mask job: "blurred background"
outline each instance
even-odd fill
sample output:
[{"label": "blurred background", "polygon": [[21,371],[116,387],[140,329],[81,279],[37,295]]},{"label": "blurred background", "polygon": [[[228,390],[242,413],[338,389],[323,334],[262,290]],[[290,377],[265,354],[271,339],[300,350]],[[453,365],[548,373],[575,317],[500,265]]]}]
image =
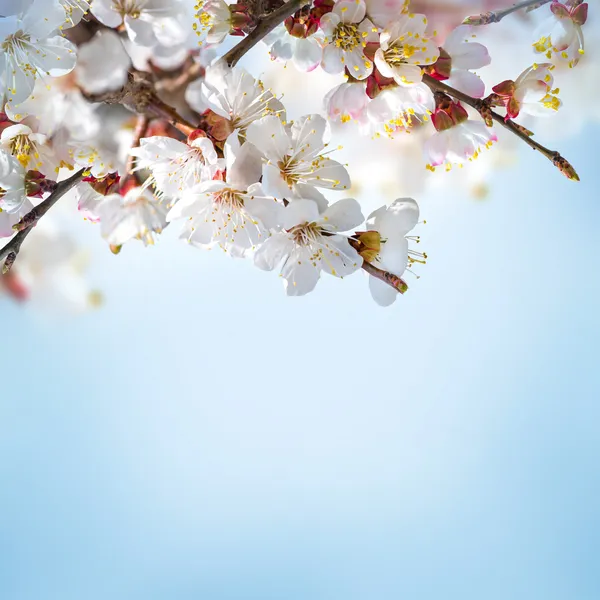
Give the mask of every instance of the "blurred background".
[{"label": "blurred background", "polygon": [[[559,80],[565,107],[551,123],[535,124],[536,137],[561,151],[575,165],[582,182],[569,182],[540,155],[508,139],[460,172],[424,174],[421,156],[401,141],[372,146],[346,131],[342,155],[355,179],[354,193],[369,210],[409,192],[419,200],[426,223],[418,228],[429,263],[407,278],[411,290],[388,310],[373,304],[363,274],[340,280],[324,277],[312,295],[287,299],[278,277],[216,251],[204,252],[178,242],[176,228],[168,228],[154,248],[131,243],[113,257],[93,224],[82,222],[67,201],[30,239],[30,252],[68,247],[69,265],[37,280],[34,292],[12,284],[1,298],[3,374],[0,390],[0,598],[8,600],[280,600],[422,600],[597,600],[600,596],[600,566],[596,553],[600,527],[598,454],[600,450],[599,292],[600,218],[596,145],[600,129],[589,95],[598,89],[599,68],[588,61]],[[263,46],[245,64],[284,88],[298,78],[292,67],[270,66]],[[523,49],[491,37],[504,61],[495,73],[515,77],[531,58],[512,59]],[[285,100],[292,117],[319,108],[320,91],[294,102],[291,91]],[[586,31],[586,49],[594,61],[599,30],[597,16]]]}]

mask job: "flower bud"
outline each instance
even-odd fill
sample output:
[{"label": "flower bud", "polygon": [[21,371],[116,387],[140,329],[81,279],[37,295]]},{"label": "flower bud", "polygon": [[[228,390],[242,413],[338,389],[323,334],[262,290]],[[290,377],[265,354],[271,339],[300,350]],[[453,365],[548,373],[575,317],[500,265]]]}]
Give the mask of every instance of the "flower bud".
[{"label": "flower bud", "polygon": [[45,193],[51,193],[56,188],[57,184],[55,181],[47,179],[40,171],[30,170],[26,173],[24,182],[25,184],[25,192],[28,197],[42,198]]}]

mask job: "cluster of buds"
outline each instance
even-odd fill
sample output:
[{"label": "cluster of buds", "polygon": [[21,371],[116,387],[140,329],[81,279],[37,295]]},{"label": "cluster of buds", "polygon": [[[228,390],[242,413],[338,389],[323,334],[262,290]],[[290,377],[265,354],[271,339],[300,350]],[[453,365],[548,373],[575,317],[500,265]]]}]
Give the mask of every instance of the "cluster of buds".
[{"label": "cluster of buds", "polygon": [[57,186],[57,182],[46,178],[46,176],[38,171],[34,170],[30,170],[25,174],[24,185],[25,192],[28,198],[42,198],[45,194],[53,192]]}]

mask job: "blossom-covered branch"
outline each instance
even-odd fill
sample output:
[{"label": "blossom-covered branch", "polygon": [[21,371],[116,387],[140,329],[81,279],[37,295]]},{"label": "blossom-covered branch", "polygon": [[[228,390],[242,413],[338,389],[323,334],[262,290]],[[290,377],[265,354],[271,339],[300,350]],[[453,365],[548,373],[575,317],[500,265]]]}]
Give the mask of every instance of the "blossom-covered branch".
[{"label": "blossom-covered branch", "polygon": [[310,4],[312,0],[289,0],[285,4],[270,13],[262,19],[249,35],[248,35],[233,48],[222,57],[228,65],[235,66],[240,59],[262,39],[287,18],[303,7]]},{"label": "blossom-covered branch", "polygon": [[463,24],[475,26],[486,25],[499,22],[508,15],[525,8],[532,9],[538,8],[550,2],[552,0],[525,0],[505,9],[496,10],[468,17],[463,22]]},{"label": "blossom-covered branch", "polygon": [[4,261],[2,272],[7,273],[12,267],[17,257],[23,242],[38,222],[58,200],[80,182],[86,170],[82,169],[77,172],[67,179],[57,184],[53,192],[41,203],[25,215],[13,228],[17,233],[0,251],[0,261]]},{"label": "blossom-covered branch", "polygon": [[[85,168],[86,176],[73,192],[81,218],[95,223],[114,254],[133,239],[152,246],[171,222],[181,223],[181,237],[197,248],[219,248],[236,258],[245,258],[260,269],[279,271],[289,296],[301,296],[312,291],[323,274],[342,279],[361,270],[368,272],[369,290],[377,303],[387,307],[408,289],[403,274],[428,262],[426,253],[418,251],[419,206],[413,198],[381,198],[381,206],[365,218],[359,200],[350,196],[363,183],[335,158],[334,121],[354,128],[347,151],[350,164],[363,164],[371,158],[357,137],[405,138],[382,157],[373,151],[373,163],[365,169],[382,191],[391,173],[400,188],[416,177],[424,188],[437,168],[467,167],[485,150],[503,153],[494,125],[501,125],[551,161],[571,180],[579,177],[564,157],[536,141],[519,120],[520,115],[551,116],[563,106],[560,97],[564,67],[576,67],[584,53],[583,27],[587,20],[588,4],[579,0],[522,2],[509,7],[510,0],[497,0],[499,10],[472,19],[472,23],[495,22],[520,9],[537,9],[546,17],[523,48],[533,55],[511,78],[499,82],[490,66],[493,57],[469,24],[432,30],[428,20],[456,19],[463,4],[396,0],[254,0],[230,4],[222,0],[153,0],[147,3],[116,0],[32,0],[0,20],[0,63],[11,76],[0,80],[0,237],[13,237],[2,253],[9,269],[27,233],[73,179],[59,180]],[[272,90],[237,63],[260,41],[273,61],[286,62],[302,73],[293,79],[294,90]],[[302,103],[281,101],[298,91],[323,98],[323,114],[295,112]],[[519,48],[512,27],[503,32],[506,51]],[[243,38],[230,51],[219,52],[218,46],[231,36]],[[340,79],[337,84],[309,74],[317,68]],[[139,115],[135,132],[121,106]],[[103,26],[88,28],[84,16],[87,12]],[[482,38],[504,28],[481,28]],[[282,88],[290,83],[280,77],[273,84]]]},{"label": "blossom-covered branch", "polygon": [[543,155],[568,178],[572,180],[579,181],[579,177],[571,164],[557,151],[551,150],[536,141],[532,138],[532,134],[510,119],[507,119],[491,109],[488,101],[472,97],[436,79],[429,75],[425,74],[422,79],[431,89],[443,92],[477,110],[488,123],[490,119],[498,123],[522,140],[529,146]]}]

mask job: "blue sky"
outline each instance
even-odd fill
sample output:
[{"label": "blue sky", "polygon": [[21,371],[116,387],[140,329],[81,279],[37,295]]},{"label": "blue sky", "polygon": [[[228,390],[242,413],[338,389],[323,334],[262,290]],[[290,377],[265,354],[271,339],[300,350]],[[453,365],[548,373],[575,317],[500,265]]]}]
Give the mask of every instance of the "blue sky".
[{"label": "blue sky", "polygon": [[596,600],[600,595],[596,541],[600,532],[598,456],[600,378],[597,367],[600,208],[597,201],[596,129],[560,145],[581,173],[581,185],[567,181],[540,156],[522,149],[519,167],[497,174],[489,200],[477,202],[453,190],[425,199],[423,245],[431,257],[407,295],[386,311],[373,304],[361,274],[342,281],[324,277],[314,293],[302,299],[286,299],[277,276],[214,252],[207,253],[176,243],[173,231],[153,249],[129,244],[118,257],[111,256],[94,230],[92,280],[101,286],[107,299],[103,310],[78,317],[49,318],[3,301],[3,382],[0,397],[0,596],[3,600],[304,599],[319,600],[428,599]]}]

